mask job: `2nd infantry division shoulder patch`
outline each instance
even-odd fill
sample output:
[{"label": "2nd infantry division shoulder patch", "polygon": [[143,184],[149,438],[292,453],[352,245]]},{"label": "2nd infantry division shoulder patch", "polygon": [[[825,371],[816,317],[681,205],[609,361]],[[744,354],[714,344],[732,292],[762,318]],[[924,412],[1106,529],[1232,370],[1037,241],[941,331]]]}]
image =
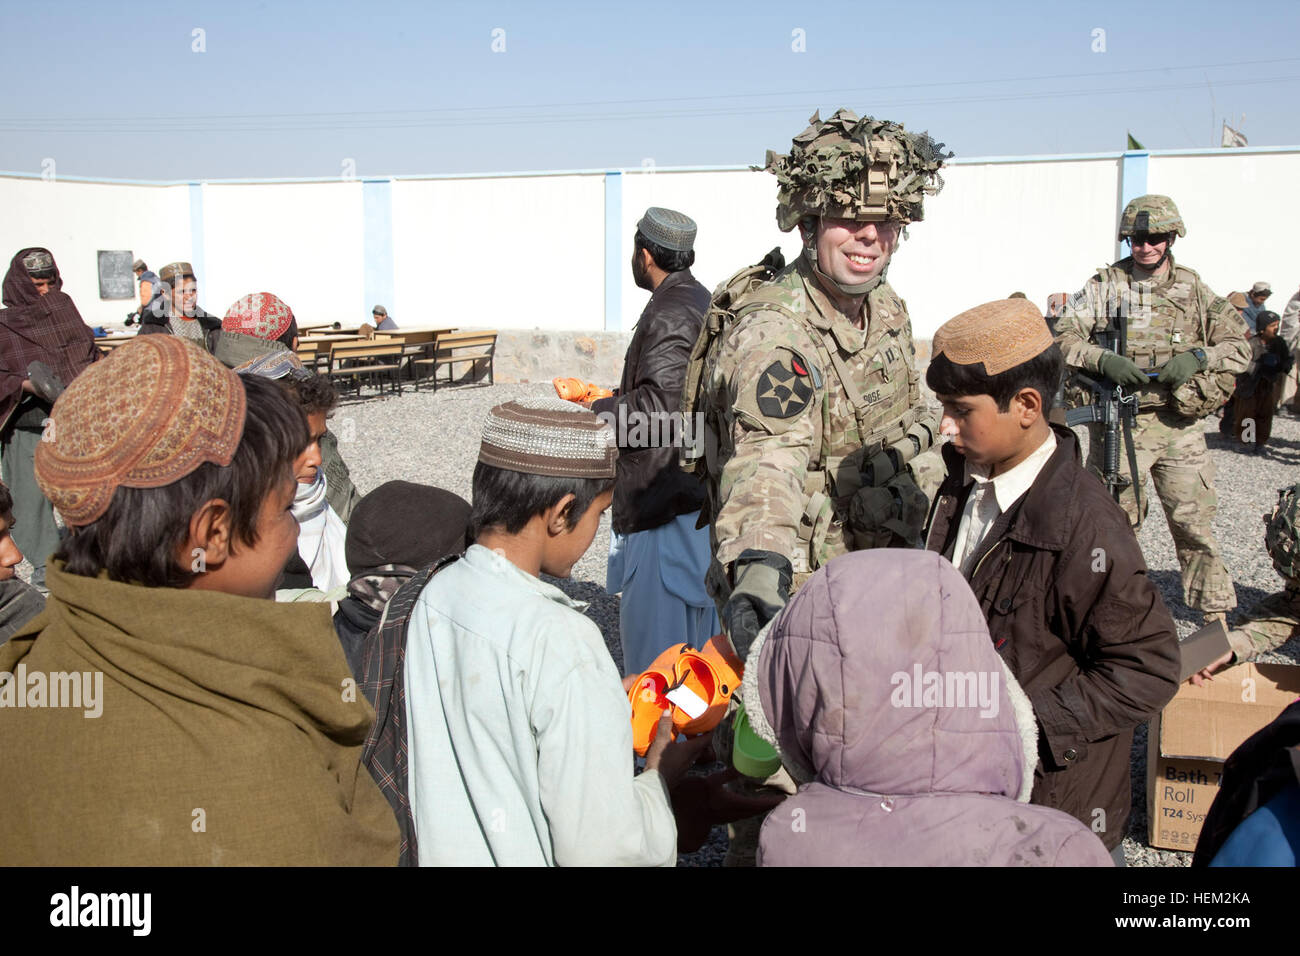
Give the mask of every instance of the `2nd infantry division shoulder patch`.
[{"label": "2nd infantry division shoulder patch", "polygon": [[773,361],[760,375],[756,389],[756,398],[759,411],[765,418],[786,419],[797,416],[809,406],[815,394],[806,368],[801,366],[798,359],[791,358],[792,368],[788,368],[779,361]]}]

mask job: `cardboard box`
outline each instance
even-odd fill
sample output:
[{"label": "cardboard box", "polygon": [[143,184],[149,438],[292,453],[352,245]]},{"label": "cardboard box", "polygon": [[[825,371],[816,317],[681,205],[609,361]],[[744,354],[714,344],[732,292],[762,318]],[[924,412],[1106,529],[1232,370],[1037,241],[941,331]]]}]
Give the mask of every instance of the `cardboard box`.
[{"label": "cardboard box", "polygon": [[1190,851],[1195,848],[1206,815],[1218,791],[1225,759],[1244,741],[1277,717],[1300,693],[1300,665],[1244,663],[1220,672],[1203,688],[1184,683],[1162,714],[1149,725],[1147,779],[1148,842],[1154,847]]}]

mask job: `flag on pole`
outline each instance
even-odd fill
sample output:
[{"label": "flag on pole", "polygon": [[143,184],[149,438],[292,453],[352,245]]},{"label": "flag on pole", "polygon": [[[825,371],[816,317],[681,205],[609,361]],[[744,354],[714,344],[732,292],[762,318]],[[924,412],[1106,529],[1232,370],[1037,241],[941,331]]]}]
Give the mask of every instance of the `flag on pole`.
[{"label": "flag on pole", "polygon": [[1130,132],[1127,132],[1127,150],[1144,150],[1145,148],[1140,142],[1136,140]]},{"label": "flag on pole", "polygon": [[1223,123],[1221,147],[1244,147],[1248,145],[1246,136],[1239,131],[1229,126],[1226,121]]}]

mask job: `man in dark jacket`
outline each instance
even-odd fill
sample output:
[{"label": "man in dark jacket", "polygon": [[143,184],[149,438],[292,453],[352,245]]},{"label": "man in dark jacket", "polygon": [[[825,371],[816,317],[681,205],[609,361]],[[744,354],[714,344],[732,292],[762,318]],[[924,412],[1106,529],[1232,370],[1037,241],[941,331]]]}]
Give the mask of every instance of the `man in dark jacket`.
[{"label": "man in dark jacket", "polygon": [[197,283],[193,268],[189,262],[171,262],[160,269],[160,281],[150,302],[142,309],[140,334],[172,334],[194,341],[210,352],[215,351],[215,342],[222,328],[222,320],[197,306]]},{"label": "man in dark jacket", "polygon": [[620,619],[624,674],[635,675],[646,669],[664,648],[684,641],[698,648],[719,630],[717,614],[703,584],[710,559],[707,528],[695,528],[704,497],[702,485],[678,467],[679,447],[696,433],[680,416],[681,395],[692,350],[711,296],[691,274],[696,223],[680,212],[652,206],[638,223],[631,266],[636,285],[653,293],[635,328],[626,356],[620,387],[613,397],[593,401],[590,409],[614,426],[619,443],[607,583],[609,593],[622,592]]},{"label": "man in dark jacket", "polygon": [[987,618],[993,643],[1033,704],[1040,730],[1039,756],[1031,802],[1068,812],[1097,832],[1119,865],[1130,808],[1130,752],[1134,728],[1160,711],[1176,692],[1180,675],[1180,654],[1173,620],[1148,577],[1139,546],[1122,511],[1098,480],[1082,469],[1073,432],[1047,423],[1045,413],[1064,370],[1062,356],[1037,311],[1028,303],[1006,300],[980,306],[954,318],[936,332],[927,382],[944,406],[942,433],[952,440],[942,449],[948,473],[932,508],[926,546],[948,557],[967,578]]}]

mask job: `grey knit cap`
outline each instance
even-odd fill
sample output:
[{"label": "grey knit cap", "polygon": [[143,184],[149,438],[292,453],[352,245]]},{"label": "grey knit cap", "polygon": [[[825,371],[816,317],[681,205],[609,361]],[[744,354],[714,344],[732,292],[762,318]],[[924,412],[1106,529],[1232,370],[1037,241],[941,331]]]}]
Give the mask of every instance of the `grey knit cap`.
[{"label": "grey knit cap", "polygon": [[376,314],[386,316],[388,315],[386,308],[382,305],[375,305],[372,310],[372,314]]},{"label": "grey knit cap", "polygon": [[554,398],[525,398],[498,405],[489,412],[484,426],[479,461],[498,468],[530,474],[586,478],[614,478],[618,451],[613,428],[591,412],[573,403]]},{"label": "grey knit cap", "polygon": [[50,252],[38,251],[30,254],[23,258],[22,262],[28,273],[33,278],[53,278],[55,270],[54,260]]},{"label": "grey knit cap", "polygon": [[645,238],[670,251],[691,252],[697,231],[697,225],[694,220],[684,214],[674,210],[658,207],[649,207],[637,225],[637,229]]}]

